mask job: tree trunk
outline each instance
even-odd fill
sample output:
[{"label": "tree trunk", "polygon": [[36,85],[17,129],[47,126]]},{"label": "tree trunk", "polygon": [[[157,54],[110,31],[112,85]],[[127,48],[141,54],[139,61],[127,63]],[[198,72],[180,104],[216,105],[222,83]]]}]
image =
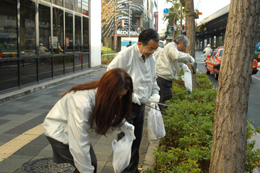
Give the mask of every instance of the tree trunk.
[{"label": "tree trunk", "polygon": [[[195,58],[195,39],[196,35],[195,26],[194,6],[194,4],[193,0],[186,0],[185,3],[185,7],[187,11],[186,14],[186,35],[189,39],[190,40],[190,44],[187,46],[186,51],[188,53],[193,57]],[[193,71],[192,78],[192,85],[195,90],[197,87],[196,69],[196,64],[194,64],[194,71],[192,70],[190,71]]]},{"label": "tree trunk", "polygon": [[221,65],[218,86],[216,101],[216,109],[214,121],[214,127],[212,151],[211,155],[210,170],[211,173],[225,172],[232,173],[243,173],[245,169],[247,132],[247,122],[248,102],[252,64],[252,59],[254,50],[257,22],[257,18],[259,15],[259,0],[231,0],[228,20],[225,37],[224,48]]}]

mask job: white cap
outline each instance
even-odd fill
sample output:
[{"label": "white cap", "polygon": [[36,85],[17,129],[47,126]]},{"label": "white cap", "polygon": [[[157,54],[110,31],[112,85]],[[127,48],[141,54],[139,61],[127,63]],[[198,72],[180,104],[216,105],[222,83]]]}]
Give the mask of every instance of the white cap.
[{"label": "white cap", "polygon": [[210,47],[212,45],[208,44],[207,47]]}]

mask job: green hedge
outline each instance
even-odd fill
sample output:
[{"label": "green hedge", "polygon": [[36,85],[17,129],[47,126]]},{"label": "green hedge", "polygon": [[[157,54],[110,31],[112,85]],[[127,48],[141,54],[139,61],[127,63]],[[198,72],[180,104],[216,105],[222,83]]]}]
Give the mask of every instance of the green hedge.
[{"label": "green hedge", "polygon": [[[103,65],[107,65],[112,61],[115,56],[115,53],[117,53],[110,48],[106,47],[101,47],[101,64]],[[105,54],[114,54],[112,55],[103,55]]]},{"label": "green hedge", "polygon": [[[163,116],[166,132],[166,136],[160,140],[160,144],[158,148],[154,153],[156,161],[155,170],[147,170],[144,172],[177,172],[175,173],[184,172],[208,172],[209,170],[213,131],[213,123],[215,111],[216,90],[205,74],[197,73],[198,89],[194,90],[189,95],[185,89],[183,81],[181,80],[173,82],[173,99],[165,102],[173,107],[166,108],[166,115]],[[259,156],[260,150],[253,151],[254,145],[254,141],[248,142],[247,147],[247,153],[246,171],[251,172],[257,166],[259,166],[260,158]],[[248,139],[259,130],[248,126]]]}]

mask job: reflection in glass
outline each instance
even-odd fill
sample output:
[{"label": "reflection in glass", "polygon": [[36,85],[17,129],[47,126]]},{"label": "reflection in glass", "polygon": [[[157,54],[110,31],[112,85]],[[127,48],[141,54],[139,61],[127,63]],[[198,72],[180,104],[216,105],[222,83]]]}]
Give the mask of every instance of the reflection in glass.
[{"label": "reflection in glass", "polygon": [[75,71],[78,71],[82,69],[82,64],[83,66],[82,59],[83,58],[82,55],[75,55],[74,57],[75,61],[74,59],[75,63]]},{"label": "reflection in glass", "polygon": [[50,22],[50,8],[42,5],[39,5],[39,53],[42,54],[50,54],[50,50],[51,46],[50,41],[51,41]]},{"label": "reflection in glass", "polygon": [[85,17],[83,17],[83,51],[88,52],[89,50],[89,19]]},{"label": "reflection in glass", "polygon": [[61,6],[63,6],[62,0],[53,0],[53,4]]},{"label": "reflection in glass", "polygon": [[66,45],[65,43],[67,50],[67,52],[72,52],[73,50],[73,15],[70,13],[66,12],[65,15],[65,36],[66,42],[65,40]]},{"label": "reflection in glass", "polygon": [[37,74],[36,59],[34,58],[35,59],[31,59],[27,58],[29,59],[23,59],[21,60],[22,64],[21,62],[20,67],[21,83],[22,85],[32,83],[37,81]]},{"label": "reflection in glass", "polygon": [[64,72],[63,68],[64,70],[63,65],[64,57],[62,56],[60,57],[53,57],[53,70],[54,76],[58,76],[64,74]]},{"label": "reflection in glass", "polygon": [[64,57],[65,59],[65,73],[70,73],[74,71],[73,61],[74,55],[69,55]]},{"label": "reflection in glass", "polygon": [[20,24],[21,28],[20,31],[21,37],[20,35],[21,43],[21,54],[35,54],[35,35],[36,37],[35,28],[35,4],[33,1],[27,0],[23,0],[19,3],[21,3],[21,11]]},{"label": "reflection in glass", "polygon": [[0,27],[0,59],[3,58],[13,58],[17,57],[17,38],[16,15],[16,8],[17,10],[16,4],[16,0],[1,0],[0,11],[1,12],[0,19],[1,22]]},{"label": "reflection in glass", "polygon": [[59,54],[63,53],[64,49],[64,43],[63,20],[63,11],[59,9],[55,8],[53,8],[53,54]]},{"label": "reflection in glass", "polygon": [[80,51],[81,49],[81,17],[77,16],[75,16],[75,51]]},{"label": "reflection in glass", "polygon": [[89,15],[88,4],[88,0],[82,0],[82,2],[83,14],[88,15]]},{"label": "reflection in glass", "polygon": [[67,8],[71,10],[73,10],[73,1],[75,0],[64,0],[65,2],[65,8]]},{"label": "reflection in glass", "polygon": [[52,71],[51,64],[52,66],[51,61],[51,57],[46,57],[42,58],[39,58],[39,80],[47,79],[52,77],[52,73],[51,69]]},{"label": "reflection in glass", "polygon": [[0,61],[0,90],[3,90],[18,86],[18,65],[17,61],[11,60],[7,60],[3,61]]},{"label": "reflection in glass", "polygon": [[82,10],[81,7],[83,6],[81,4],[82,0],[75,0],[75,11],[80,12],[81,14]]}]

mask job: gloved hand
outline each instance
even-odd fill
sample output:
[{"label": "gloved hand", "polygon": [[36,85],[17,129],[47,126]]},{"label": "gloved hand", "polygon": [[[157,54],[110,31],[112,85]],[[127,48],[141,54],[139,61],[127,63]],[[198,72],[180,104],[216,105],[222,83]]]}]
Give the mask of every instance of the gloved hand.
[{"label": "gloved hand", "polygon": [[195,59],[191,56],[190,55],[190,60],[189,61],[192,66],[194,65],[195,61]]},{"label": "gloved hand", "polygon": [[141,105],[141,103],[139,99],[141,98],[136,94],[134,92],[132,95],[132,102],[137,104],[140,105]]},{"label": "gloved hand", "polygon": [[136,138],[134,134],[134,126],[126,121],[125,122],[120,128],[125,134],[126,135],[130,137],[131,139],[135,140]]},{"label": "gloved hand", "polygon": [[182,70],[185,72],[191,72],[187,65],[186,64],[182,64]]},{"label": "gloved hand", "polygon": [[159,103],[160,97],[160,95],[158,94],[154,94],[147,100],[150,102],[155,103]]}]

